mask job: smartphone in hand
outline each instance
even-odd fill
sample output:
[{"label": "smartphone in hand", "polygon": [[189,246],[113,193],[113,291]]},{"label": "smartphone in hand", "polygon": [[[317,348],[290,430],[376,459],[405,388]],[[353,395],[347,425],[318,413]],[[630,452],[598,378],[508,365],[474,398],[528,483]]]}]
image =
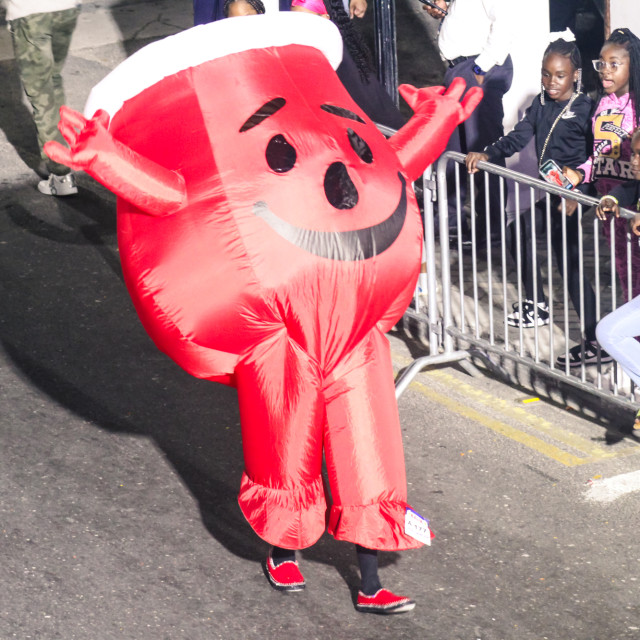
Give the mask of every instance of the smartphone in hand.
[{"label": "smartphone in hand", "polygon": [[447,11],[441,8],[433,2],[429,0],[420,0],[420,2],[438,11],[445,16],[448,15]]},{"label": "smartphone in hand", "polygon": [[539,169],[540,174],[544,180],[550,183],[570,190],[574,188],[574,186],[568,178],[563,174],[560,166],[553,160],[549,158]]}]

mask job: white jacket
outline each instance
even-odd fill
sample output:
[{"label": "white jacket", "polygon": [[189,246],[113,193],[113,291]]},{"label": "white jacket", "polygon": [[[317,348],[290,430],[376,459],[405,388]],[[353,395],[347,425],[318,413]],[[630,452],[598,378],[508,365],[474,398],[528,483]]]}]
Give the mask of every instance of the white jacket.
[{"label": "white jacket", "polygon": [[8,22],[28,15],[39,13],[46,13],[65,10],[74,8],[80,4],[80,0],[4,0],[4,4],[6,8],[6,19]]}]

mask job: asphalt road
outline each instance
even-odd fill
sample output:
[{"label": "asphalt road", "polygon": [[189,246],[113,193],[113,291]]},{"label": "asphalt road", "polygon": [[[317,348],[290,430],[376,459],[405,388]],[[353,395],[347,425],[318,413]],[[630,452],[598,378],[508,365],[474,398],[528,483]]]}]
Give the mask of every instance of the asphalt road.
[{"label": "asphalt road", "polygon": [[[472,377],[452,367],[422,373],[400,400],[410,502],[430,519],[436,536],[432,547],[410,552],[381,554],[382,583],[417,600],[415,611],[396,617],[367,616],[354,611],[353,600],[358,584],[354,549],[326,536],[299,558],[309,586],[303,593],[285,595],[270,589],[259,565],[268,548],[245,523],[236,502],[242,466],[237,399],[232,389],[191,378],[156,350],[141,327],[122,282],[115,236],[114,197],[86,176],[80,176],[80,195],[66,199],[49,199],[35,191],[33,132],[21,101],[11,59],[0,62],[0,409],[0,639],[86,640],[271,639],[598,640],[640,638],[637,492],[618,493],[635,487],[640,448],[628,439],[608,447],[603,425],[484,376]],[[144,41],[103,43],[75,49],[66,68],[70,105],[81,108],[89,88],[128,51]],[[157,20],[159,2],[112,6],[113,11],[130,11],[129,26],[151,13],[147,23],[172,28],[188,14],[188,3],[176,2],[165,22]],[[400,330],[390,335],[397,369],[423,349]],[[89,10],[110,10],[109,5],[96,3]]]}]

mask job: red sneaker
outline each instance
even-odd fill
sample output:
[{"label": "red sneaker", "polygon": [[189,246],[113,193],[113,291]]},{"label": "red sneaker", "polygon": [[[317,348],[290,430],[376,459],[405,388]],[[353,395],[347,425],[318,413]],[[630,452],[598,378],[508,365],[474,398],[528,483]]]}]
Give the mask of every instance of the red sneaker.
[{"label": "red sneaker", "polygon": [[265,563],[265,572],[270,583],[276,589],[282,591],[290,591],[290,592],[303,590],[306,586],[304,578],[299,569],[297,561],[284,561],[276,566],[271,556],[270,551]]},{"label": "red sneaker", "polygon": [[360,591],[358,594],[356,609],[361,612],[368,612],[382,614],[393,614],[407,612],[415,608],[415,602],[407,597],[397,595],[385,589],[380,589],[372,596],[367,596]]}]

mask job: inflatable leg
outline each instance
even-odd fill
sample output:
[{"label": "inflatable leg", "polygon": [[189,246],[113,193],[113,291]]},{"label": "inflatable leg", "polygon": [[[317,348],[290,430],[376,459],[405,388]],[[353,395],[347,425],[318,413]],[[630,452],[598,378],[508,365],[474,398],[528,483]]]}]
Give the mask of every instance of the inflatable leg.
[{"label": "inflatable leg", "polygon": [[375,328],[366,339],[335,370],[331,380],[327,380],[325,391],[327,419],[327,431],[325,437],[325,456],[333,504],[329,521],[329,532],[337,539],[352,542],[371,549],[396,550],[420,547],[421,543],[404,533],[406,505],[406,480],[401,432],[393,382],[393,375],[388,340]]},{"label": "inflatable leg", "polygon": [[239,497],[241,510],[256,533],[270,544],[291,549],[301,549],[314,544],[326,530],[326,502],[321,474],[324,409],[319,371],[316,364],[290,339],[284,330],[273,338],[257,346],[248,358],[241,361],[235,370],[240,409],[245,467]]}]

